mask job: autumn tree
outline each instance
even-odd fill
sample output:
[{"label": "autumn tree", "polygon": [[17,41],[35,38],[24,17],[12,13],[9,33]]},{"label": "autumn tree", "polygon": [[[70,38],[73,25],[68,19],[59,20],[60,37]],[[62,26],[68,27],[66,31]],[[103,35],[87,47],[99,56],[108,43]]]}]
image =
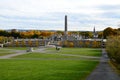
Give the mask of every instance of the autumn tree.
[{"label": "autumn tree", "polygon": [[42,34],[41,35],[45,38],[50,36],[54,34],[54,32],[45,31],[40,33]]},{"label": "autumn tree", "polygon": [[0,36],[0,43],[4,43],[4,38],[6,37]]},{"label": "autumn tree", "polygon": [[41,36],[41,32],[39,31],[34,31],[34,35],[32,35],[32,38],[39,38]]},{"label": "autumn tree", "polygon": [[103,34],[104,38],[107,38],[109,36],[115,35],[116,33],[114,29],[110,27],[109,27],[105,29],[104,28]]}]

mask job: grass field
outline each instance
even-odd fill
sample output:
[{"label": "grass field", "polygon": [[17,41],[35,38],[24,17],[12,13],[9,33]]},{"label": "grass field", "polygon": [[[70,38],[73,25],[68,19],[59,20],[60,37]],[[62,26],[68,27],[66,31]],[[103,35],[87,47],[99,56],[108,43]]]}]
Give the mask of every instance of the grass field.
[{"label": "grass field", "polygon": [[[30,52],[32,53],[17,56],[13,57],[16,58],[53,58],[51,59],[56,58],[56,59],[63,58],[80,58],[80,55],[85,56],[91,56],[100,57],[101,55],[101,50],[100,49],[96,49],[84,48],[63,48],[59,51],[56,51],[55,48],[51,48],[47,49],[46,53],[36,52]],[[66,56],[61,54],[68,54]],[[73,55],[77,55],[75,56],[71,56]],[[72,54],[72,55],[68,55],[71,54]]]},{"label": "grass field", "polygon": [[10,49],[17,50],[27,50],[27,47],[6,47],[6,49]]},{"label": "grass field", "polygon": [[8,55],[9,54],[13,54],[15,52],[12,52],[9,50],[0,49],[0,56]]},{"label": "grass field", "polygon": [[53,53],[57,53],[61,54],[59,53],[64,54],[74,54],[88,56],[94,56],[98,57],[101,56],[101,49],[91,48],[60,48],[62,49],[58,52],[56,52],[55,48],[51,48],[47,49],[48,51],[49,52]]},{"label": "grass field", "polygon": [[[71,58],[78,58],[74,56],[64,56],[64,55],[59,55],[59,54],[46,54],[46,53],[38,53],[38,52],[32,52],[28,54],[20,55],[19,56],[16,56],[12,58],[42,58],[42,59],[62,59],[62,58],[66,58],[69,59],[70,58],[71,59]],[[79,57],[78,57],[79,58]]]},{"label": "grass field", "polygon": [[[6,49],[10,49],[17,50],[26,50],[30,47],[6,47]],[[38,47],[33,47],[33,49],[36,49]]]},{"label": "grass field", "polygon": [[[45,53],[40,53],[36,52],[38,53],[33,52],[22,55],[20,55],[10,59],[0,59],[0,80],[85,80],[85,79],[91,72],[96,66],[99,62],[98,60],[89,60],[85,58],[86,59],[81,59],[80,57],[74,56],[69,56],[59,55],[62,54],[72,54],[92,56],[100,56],[101,52],[101,50],[99,49],[81,48],[63,48],[59,51],[54,50],[56,49],[47,49],[47,52]],[[16,50],[21,50],[18,48],[16,48]],[[22,47],[21,49],[23,50]]]},{"label": "grass field", "polygon": [[98,63],[98,61],[94,61],[80,60],[16,60],[13,59],[9,60],[0,60],[0,79],[3,80],[85,80],[86,76],[93,70]]}]

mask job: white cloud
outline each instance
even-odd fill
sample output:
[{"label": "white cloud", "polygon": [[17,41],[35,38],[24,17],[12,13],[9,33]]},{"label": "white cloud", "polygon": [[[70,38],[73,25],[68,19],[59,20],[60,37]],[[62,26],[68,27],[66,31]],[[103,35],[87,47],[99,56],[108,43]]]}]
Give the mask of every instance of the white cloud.
[{"label": "white cloud", "polygon": [[[32,28],[41,29],[52,29],[56,30],[57,29],[63,29],[61,30],[65,29],[60,27],[64,27],[64,15],[66,14],[68,15],[69,23],[69,30],[84,30],[82,29],[88,30],[92,30],[92,29],[94,25],[101,26],[103,26],[97,29],[101,30],[108,26],[112,26],[116,28],[116,25],[118,25],[119,19],[116,18],[120,15],[112,16],[111,14],[114,12],[120,14],[120,13],[119,9],[111,9],[112,7],[116,5],[120,5],[120,1],[118,0],[97,0],[99,1],[93,0],[0,0],[0,28],[3,28],[2,26],[6,26],[4,28],[7,28],[11,26],[15,26],[13,27],[16,28],[20,28],[20,27],[17,26],[22,26],[21,28],[28,28],[30,28],[26,26],[31,26],[31,30]],[[111,6],[109,10],[103,8],[105,8],[103,5],[107,5]],[[103,6],[104,7],[99,8],[99,6]],[[110,13],[109,15],[108,15],[106,14]],[[31,25],[32,23],[32,27]],[[73,17],[70,17],[71,16]]]}]

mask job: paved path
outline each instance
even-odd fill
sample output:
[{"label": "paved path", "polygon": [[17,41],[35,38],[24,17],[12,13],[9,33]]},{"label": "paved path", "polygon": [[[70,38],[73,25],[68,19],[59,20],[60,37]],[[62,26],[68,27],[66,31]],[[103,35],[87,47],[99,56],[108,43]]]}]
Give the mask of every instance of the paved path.
[{"label": "paved path", "polygon": [[12,57],[24,54],[26,54],[26,51],[24,50],[15,50],[12,52],[15,52],[15,54],[9,54],[4,56],[0,56],[0,59],[8,59]]},{"label": "paved path", "polygon": [[69,56],[73,56],[82,58],[95,59],[100,60],[100,57],[88,56],[79,55],[75,54],[60,54],[58,55]]},{"label": "paved path", "polygon": [[113,69],[113,67],[112,69],[108,62],[109,60],[106,52],[104,48],[102,51],[102,57],[100,61],[100,63],[92,73],[88,76],[86,80],[120,80],[120,76],[117,75]]},{"label": "paved path", "polygon": [[[22,55],[30,52],[26,52],[26,50],[19,50],[7,49],[3,49],[6,50],[11,50],[14,54],[9,54],[4,56],[0,56],[0,59],[7,59],[11,58],[15,56]],[[39,49],[32,51],[34,52],[44,52],[45,48],[41,48]],[[16,53],[14,53],[14,52],[15,52]]]},{"label": "paved path", "polygon": [[39,48],[35,50],[33,51],[36,52],[46,53],[45,48]]}]

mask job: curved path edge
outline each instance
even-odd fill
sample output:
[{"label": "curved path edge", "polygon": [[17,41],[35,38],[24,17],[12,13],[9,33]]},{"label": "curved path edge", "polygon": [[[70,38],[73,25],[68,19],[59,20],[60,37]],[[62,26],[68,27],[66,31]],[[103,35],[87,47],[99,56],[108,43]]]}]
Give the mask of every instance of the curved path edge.
[{"label": "curved path edge", "polygon": [[102,56],[99,64],[93,72],[88,76],[86,80],[120,80],[120,76],[117,74],[116,74],[114,69],[110,66],[108,62],[109,60],[108,55],[107,57],[107,53],[104,48],[103,50],[102,48]]}]

